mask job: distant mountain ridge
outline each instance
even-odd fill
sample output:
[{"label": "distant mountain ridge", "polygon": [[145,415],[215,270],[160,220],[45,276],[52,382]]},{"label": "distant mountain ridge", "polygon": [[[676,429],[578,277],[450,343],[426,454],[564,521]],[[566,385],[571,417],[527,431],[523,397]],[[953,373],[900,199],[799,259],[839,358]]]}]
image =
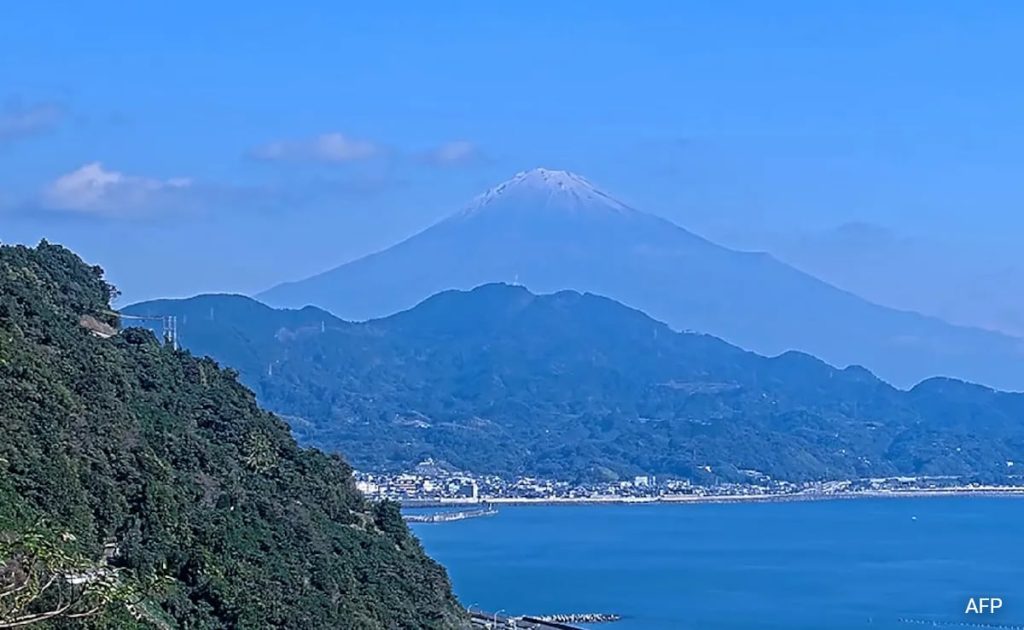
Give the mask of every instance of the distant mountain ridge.
[{"label": "distant mountain ridge", "polygon": [[1024,390],[1024,341],[1003,334],[950,325],[937,319],[878,306],[797,270],[766,254],[741,252],[721,247],[666,220],[638,211],[602,192],[579,175],[540,168],[520,174],[480,196],[461,211],[394,246],[304,280],[279,285],[256,296],[270,305],[293,307],[315,305],[350,321],[383,317],[408,308],[445,289],[468,289],[491,282],[516,282],[541,293],[572,289],[608,296],[679,329],[706,332],[761,354],[772,355],[795,349],[818,356],[835,365],[864,364],[888,381],[906,387],[935,375],[956,377],[1010,390]]},{"label": "distant mountain ridge", "polygon": [[263,325],[260,333],[245,319],[192,317],[220,299],[237,305],[246,298],[208,296],[135,305],[124,310],[132,314],[179,314],[182,343],[192,350],[226,360],[257,393],[262,403],[286,416],[300,440],[342,453],[363,470],[402,470],[430,457],[473,472],[592,480],[621,478],[636,474],[664,474],[705,482],[743,478],[747,469],[790,480],[941,474],[1002,478],[1014,471],[1010,462],[1024,461],[1024,397],[944,378],[928,379],[907,392],[890,386],[862,367],[835,368],[804,353],[788,352],[772,359],[753,354],[705,334],[680,333],[636,310],[604,297],[572,291],[537,296],[521,286],[490,284],[468,291],[446,290],[395,316],[357,324],[324,319],[314,309],[307,320],[253,303],[237,312],[259,312],[267,322],[279,316],[280,327]]}]

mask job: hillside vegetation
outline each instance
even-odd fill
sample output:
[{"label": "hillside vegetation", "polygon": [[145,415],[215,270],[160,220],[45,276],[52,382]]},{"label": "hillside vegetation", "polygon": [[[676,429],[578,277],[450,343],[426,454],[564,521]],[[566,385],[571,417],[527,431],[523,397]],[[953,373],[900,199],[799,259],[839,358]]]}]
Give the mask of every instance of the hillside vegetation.
[{"label": "hillside vegetation", "polygon": [[711,336],[677,332],[641,313],[606,298],[568,291],[538,296],[519,286],[486,285],[469,292],[447,291],[395,316],[359,324],[343,322],[316,308],[280,312],[241,296],[202,296],[188,300],[151,302],[128,309],[135,313],[178,314],[183,343],[235,366],[265,404],[284,414],[301,440],[342,453],[360,469],[403,469],[431,457],[474,472],[594,480],[655,473],[705,482],[743,478],[751,469],[787,480],[853,478],[892,475],[957,475],[999,480],[1018,471],[1024,461],[1024,397],[944,378],[926,380],[909,391],[894,388],[860,367],[838,369],[805,354],[790,352],[771,359],[744,351]]},{"label": "hillside vegetation", "polygon": [[[296,446],[284,422],[257,407],[253,394],[213,361],[163,346],[148,330],[128,329],[106,340],[80,326],[83,315],[113,327],[118,323],[108,306],[112,291],[99,268],[86,266],[70,251],[44,242],[36,248],[0,246],[0,627],[16,618],[55,612],[76,597],[74,605],[45,623],[53,627],[303,628],[410,629],[459,627],[462,617],[443,568],[427,558],[392,504],[369,505],[353,487],[350,467],[338,457]],[[36,591],[34,601],[22,596]]]}]

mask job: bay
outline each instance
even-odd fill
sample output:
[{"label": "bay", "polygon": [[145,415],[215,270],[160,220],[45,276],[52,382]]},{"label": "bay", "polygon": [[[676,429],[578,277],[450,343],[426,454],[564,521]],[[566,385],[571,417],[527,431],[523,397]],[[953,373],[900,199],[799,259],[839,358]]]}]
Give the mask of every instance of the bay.
[{"label": "bay", "polygon": [[[463,605],[510,614],[607,612],[621,614],[624,620],[604,626],[610,630],[666,629],[723,630],[751,629],[824,630],[909,628],[983,624],[996,628],[1024,627],[1024,499],[984,497],[866,499],[784,503],[512,506],[502,507],[498,515],[447,523],[413,525],[427,552],[447,568]],[[964,614],[970,597],[1001,597],[1004,607],[993,615]]]}]

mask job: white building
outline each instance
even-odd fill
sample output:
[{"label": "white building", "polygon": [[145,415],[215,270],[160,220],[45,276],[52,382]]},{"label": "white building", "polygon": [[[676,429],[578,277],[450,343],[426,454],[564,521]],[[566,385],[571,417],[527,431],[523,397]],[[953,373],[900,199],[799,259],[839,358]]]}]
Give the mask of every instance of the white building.
[{"label": "white building", "polygon": [[376,494],[379,490],[379,486],[375,483],[368,481],[356,481],[355,485],[357,490],[361,492],[365,495],[372,495]]}]

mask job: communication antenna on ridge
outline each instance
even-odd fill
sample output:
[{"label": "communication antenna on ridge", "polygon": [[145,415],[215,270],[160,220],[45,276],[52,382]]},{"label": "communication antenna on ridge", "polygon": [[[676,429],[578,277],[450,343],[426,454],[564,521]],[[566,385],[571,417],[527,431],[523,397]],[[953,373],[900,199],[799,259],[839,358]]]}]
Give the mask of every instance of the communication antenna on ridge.
[{"label": "communication antenna on ridge", "polygon": [[166,344],[171,345],[174,350],[178,350],[177,321],[176,316],[172,315],[164,317],[163,323],[164,333],[164,339]]},{"label": "communication antenna on ridge", "polygon": [[158,315],[148,316],[142,315],[138,316],[125,314],[115,311],[105,310],[104,313],[115,316],[122,320],[151,321],[155,321],[159,320],[161,322],[163,339],[166,344],[171,345],[174,350],[179,350],[177,328],[177,319],[175,315]]}]

